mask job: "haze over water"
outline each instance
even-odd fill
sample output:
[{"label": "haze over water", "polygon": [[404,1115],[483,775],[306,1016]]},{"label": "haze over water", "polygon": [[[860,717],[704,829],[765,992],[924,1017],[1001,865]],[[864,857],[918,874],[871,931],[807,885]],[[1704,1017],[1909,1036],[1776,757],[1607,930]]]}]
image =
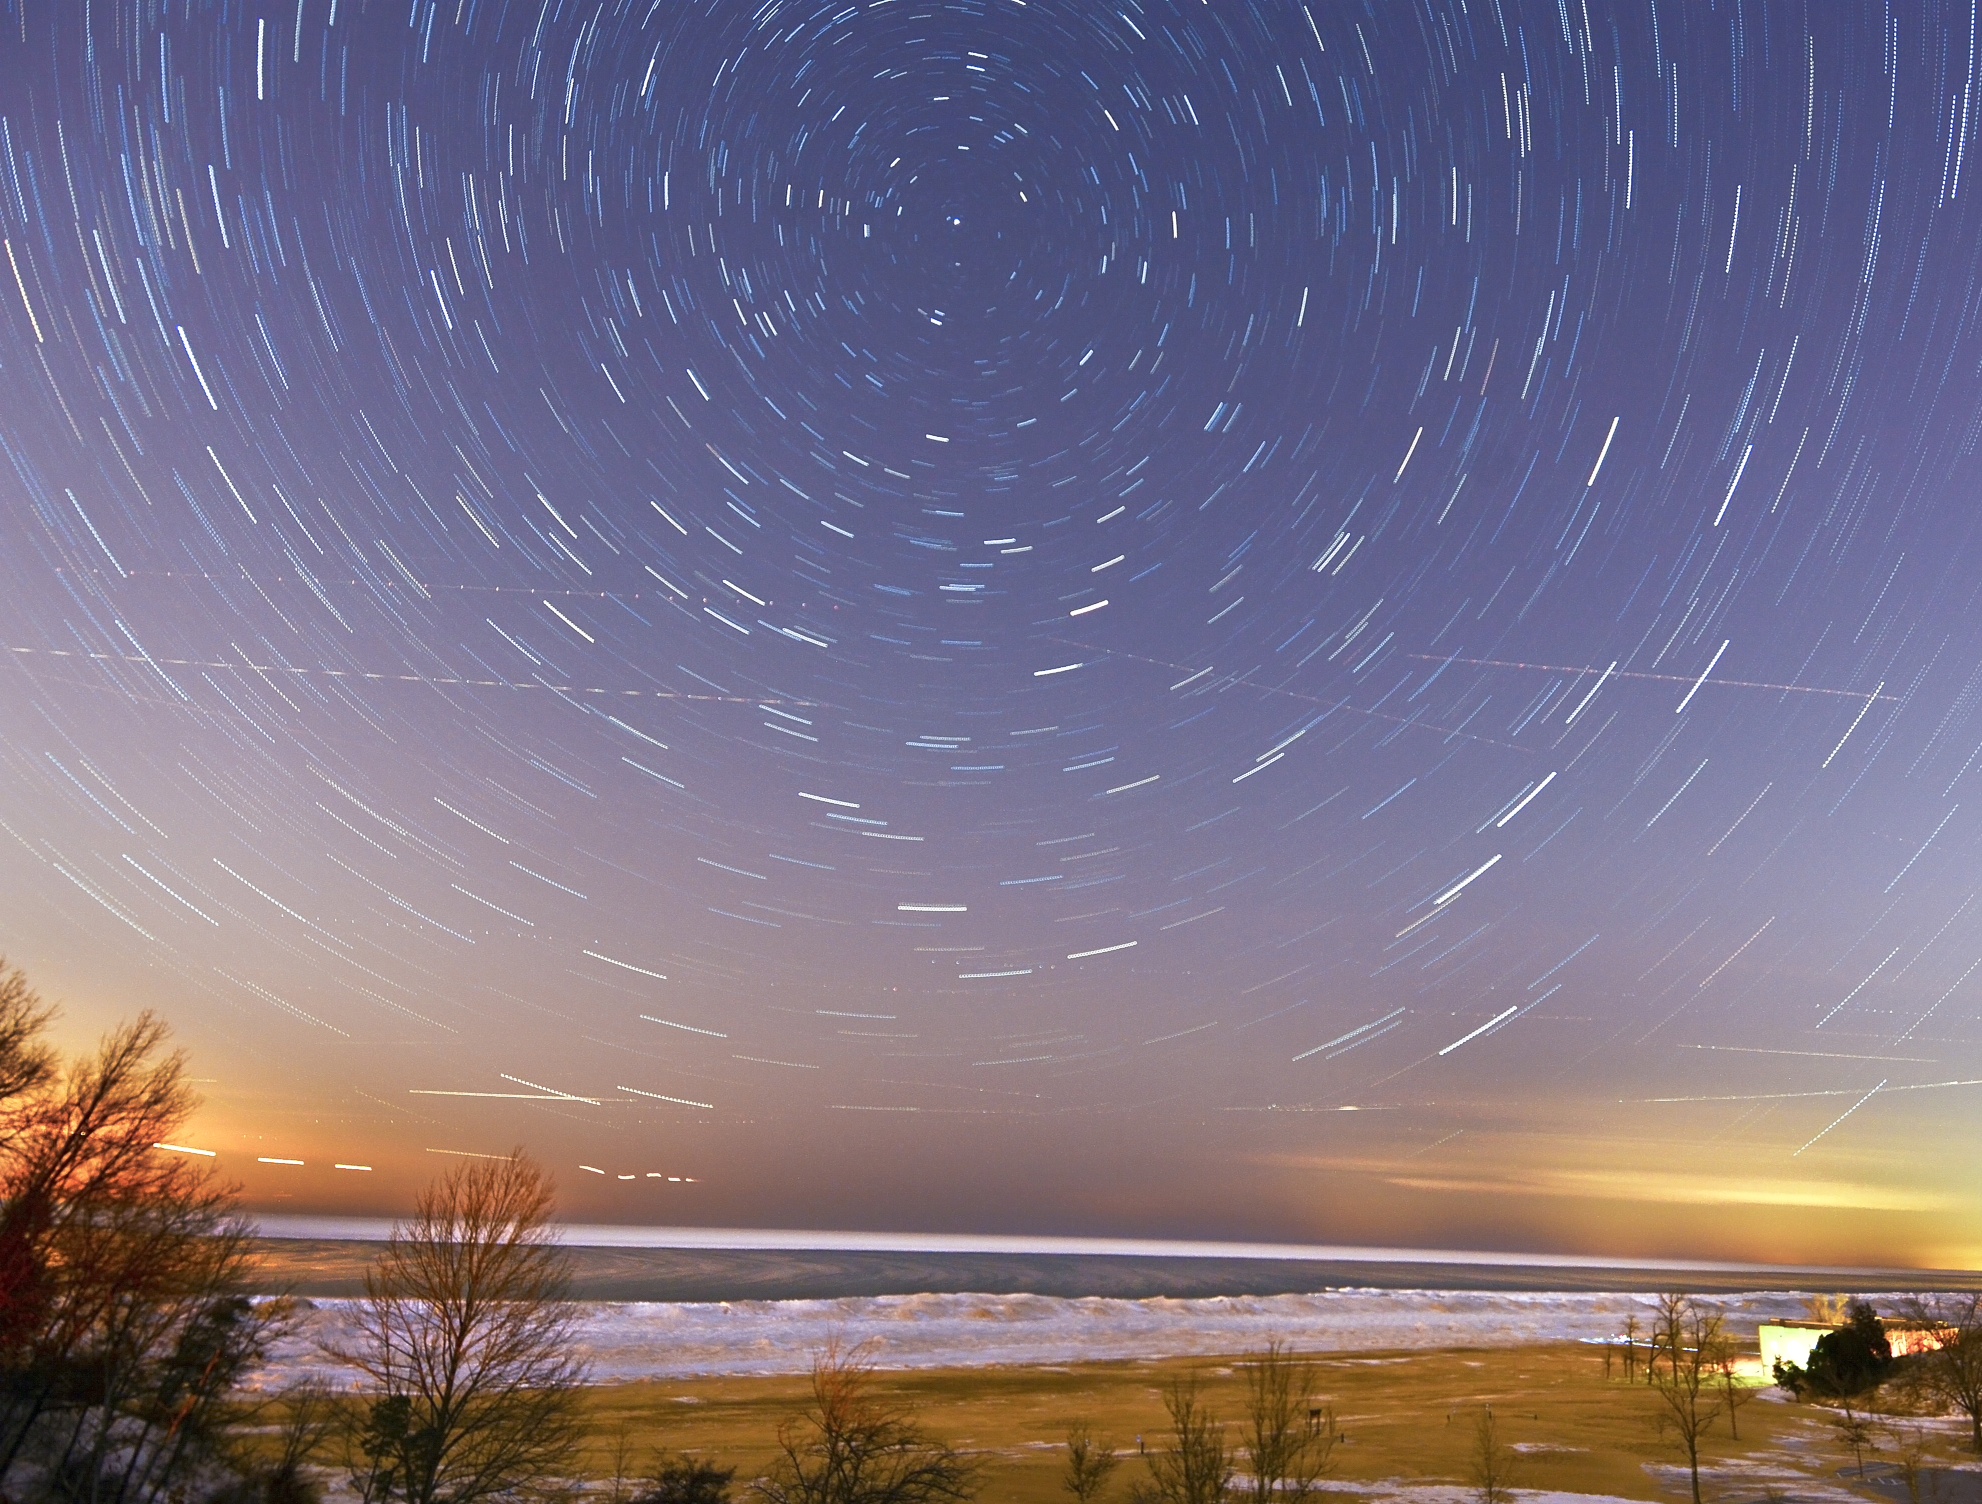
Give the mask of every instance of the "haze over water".
[{"label": "haze over water", "polygon": [[1459,1248],[1648,1260],[1940,1268],[1976,1264],[1982,611],[1976,609],[1982,121],[1975,12],[1951,4],[1261,0],[852,0],[634,4],[0,0],[0,948],[65,1005],[76,1039],[143,1006],[172,1019],[209,1101],[189,1138],[263,1210],[390,1215],[441,1166],[523,1145],[553,1167],[578,1222]]}]

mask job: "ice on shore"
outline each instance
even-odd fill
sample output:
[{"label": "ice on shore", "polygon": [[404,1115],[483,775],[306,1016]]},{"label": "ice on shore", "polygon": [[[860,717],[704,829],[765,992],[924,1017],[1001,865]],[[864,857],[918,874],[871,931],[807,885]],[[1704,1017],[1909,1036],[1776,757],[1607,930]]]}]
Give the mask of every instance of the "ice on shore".
[{"label": "ice on shore", "polygon": [[[1074,1362],[1241,1354],[1277,1338],[1305,1351],[1342,1352],[1509,1346],[1613,1338],[1635,1314],[1641,1333],[1649,1326],[1655,1297],[1641,1294],[1533,1293],[1343,1289],[1310,1294],[1190,1299],[1067,1298],[1024,1295],[943,1294],[723,1303],[587,1302],[580,1304],[576,1347],[599,1381],[804,1373],[826,1343],[866,1344],[877,1367],[900,1369],[1061,1364]],[[276,1353],[270,1377],[278,1382],[312,1372],[337,1383],[341,1376],[320,1354],[347,1331],[354,1301],[320,1299],[305,1324]],[[1736,1333],[1746,1336],[1760,1321],[1804,1314],[1802,1295],[1775,1292],[1713,1297]]]}]

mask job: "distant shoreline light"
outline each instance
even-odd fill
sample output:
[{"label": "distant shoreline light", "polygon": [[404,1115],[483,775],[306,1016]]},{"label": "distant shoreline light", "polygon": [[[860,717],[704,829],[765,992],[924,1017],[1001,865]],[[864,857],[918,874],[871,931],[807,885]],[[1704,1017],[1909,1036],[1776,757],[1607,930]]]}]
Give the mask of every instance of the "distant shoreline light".
[{"label": "distant shoreline light", "polygon": [[[1362,1263],[1741,1274],[1791,1271],[1844,1276],[1876,1272],[1842,1267],[1695,1260],[1611,1258],[1552,1253],[1092,1237],[681,1227],[570,1223],[556,1226],[557,1240],[569,1247],[747,1252],[841,1252],[912,1254],[978,1254],[1091,1257],[1215,1259],[1285,1262]],[[259,1236],[275,1240],[383,1241],[394,1224],[389,1218],[265,1214],[254,1216]]]}]

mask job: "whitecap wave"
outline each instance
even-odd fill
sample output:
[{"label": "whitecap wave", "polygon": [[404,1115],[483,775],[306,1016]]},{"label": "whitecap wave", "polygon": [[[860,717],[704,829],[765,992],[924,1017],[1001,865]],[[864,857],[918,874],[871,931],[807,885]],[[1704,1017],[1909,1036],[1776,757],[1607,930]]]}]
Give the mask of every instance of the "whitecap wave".
[{"label": "whitecap wave", "polygon": [[[1373,1352],[1509,1346],[1612,1339],[1635,1314],[1641,1332],[1648,1326],[1655,1298],[1644,1294],[1525,1293],[1358,1288],[1292,1295],[1133,1299],[963,1293],[720,1303],[582,1302],[575,1344],[598,1382],[803,1373],[826,1344],[865,1345],[877,1367],[921,1369],[1238,1355],[1278,1339],[1310,1352]],[[320,1349],[348,1331],[354,1301],[322,1300],[276,1354],[271,1379],[311,1372],[337,1382]],[[1803,1297],[1792,1291],[1719,1296],[1714,1302],[1738,1332],[1765,1320],[1803,1314]]]}]

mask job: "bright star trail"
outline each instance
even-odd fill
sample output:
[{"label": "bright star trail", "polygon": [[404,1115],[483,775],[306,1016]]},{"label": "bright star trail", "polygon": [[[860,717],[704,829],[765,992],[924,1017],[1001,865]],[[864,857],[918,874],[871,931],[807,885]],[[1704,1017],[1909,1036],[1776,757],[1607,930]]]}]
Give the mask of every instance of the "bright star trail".
[{"label": "bright star trail", "polygon": [[171,1020],[209,1103],[187,1139],[264,1206],[387,1210],[450,1156],[535,1150],[591,1221],[1385,1242],[1703,1257],[1959,1261],[1982,1245],[1976,1165],[1982,948],[1982,512],[1982,64],[1974,5],[1766,0],[832,0],[0,0],[0,944],[86,1033],[146,1006]]}]

